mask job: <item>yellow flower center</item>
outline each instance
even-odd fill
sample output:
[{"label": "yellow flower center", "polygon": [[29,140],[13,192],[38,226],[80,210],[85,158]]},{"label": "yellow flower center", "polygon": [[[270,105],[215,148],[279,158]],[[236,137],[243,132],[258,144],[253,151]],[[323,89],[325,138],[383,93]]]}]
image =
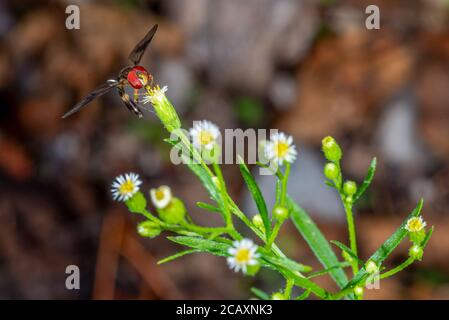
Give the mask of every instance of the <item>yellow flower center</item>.
[{"label": "yellow flower center", "polygon": [[157,190],[155,194],[156,198],[156,199],[160,201],[160,200],[164,199],[165,196],[163,191],[159,190]]},{"label": "yellow flower center", "polygon": [[235,260],[236,258],[237,263],[241,264],[245,264],[249,263],[251,254],[249,249],[244,248],[238,250],[235,255]]},{"label": "yellow flower center", "polygon": [[212,134],[210,132],[206,131],[201,131],[198,137],[200,145],[207,145],[212,142],[213,142],[214,138]]},{"label": "yellow flower center", "polygon": [[134,188],[135,188],[134,184],[131,180],[127,180],[120,186],[119,191],[121,194],[125,194],[133,192]]},{"label": "yellow flower center", "polygon": [[276,153],[278,158],[282,158],[286,156],[289,149],[289,145],[287,143],[278,141],[280,142],[277,142],[275,147]]},{"label": "yellow flower center", "polygon": [[409,231],[414,232],[420,231],[423,227],[423,224],[419,218],[411,218],[408,222],[408,227]]}]

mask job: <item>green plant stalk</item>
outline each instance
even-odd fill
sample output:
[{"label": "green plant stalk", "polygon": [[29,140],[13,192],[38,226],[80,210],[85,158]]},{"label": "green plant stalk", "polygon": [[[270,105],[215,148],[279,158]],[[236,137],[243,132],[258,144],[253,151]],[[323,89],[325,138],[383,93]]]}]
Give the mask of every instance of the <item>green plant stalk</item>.
[{"label": "green plant stalk", "polygon": [[288,300],[292,299],[291,298],[291,294],[294,284],[294,280],[292,279],[287,279],[285,288],[284,293],[285,298]]},{"label": "green plant stalk", "polygon": [[278,220],[277,220],[273,229],[272,232],[271,236],[267,242],[265,247],[266,249],[266,250],[270,251],[275,239],[276,239],[277,236],[284,221]]},{"label": "green plant stalk", "polygon": [[287,188],[288,180],[290,172],[291,166],[287,161],[285,171],[283,175],[282,184],[281,194],[280,199],[280,205],[285,206],[285,202],[287,193]]},{"label": "green plant stalk", "polygon": [[408,259],[403,262],[403,263],[388,271],[380,275],[380,279],[384,279],[392,276],[397,273],[401,271],[410,265],[416,260],[410,256]]},{"label": "green plant stalk", "polygon": [[[348,228],[350,247],[354,254],[357,255],[357,248],[356,233],[353,215],[352,208],[352,204],[347,204],[342,195],[342,199],[344,206],[344,210],[345,210]],[[352,264],[353,275],[355,276],[358,272],[358,264],[355,260]]]}]

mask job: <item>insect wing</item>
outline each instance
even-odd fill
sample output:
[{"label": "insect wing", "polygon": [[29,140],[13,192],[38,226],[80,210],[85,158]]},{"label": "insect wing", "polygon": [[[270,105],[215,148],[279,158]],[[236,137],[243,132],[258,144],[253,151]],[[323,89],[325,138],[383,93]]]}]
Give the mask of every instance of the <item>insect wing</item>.
[{"label": "insect wing", "polygon": [[73,108],[63,115],[63,119],[75,113],[96,98],[105,94],[118,85],[119,83],[115,81],[116,82],[109,82],[98,88],[93,91],[83,99],[76,104]]},{"label": "insect wing", "polygon": [[128,58],[133,64],[134,65],[138,65],[147,47],[153,38],[157,30],[158,26],[156,23],[151,29],[139,43],[138,43],[130,54]]}]

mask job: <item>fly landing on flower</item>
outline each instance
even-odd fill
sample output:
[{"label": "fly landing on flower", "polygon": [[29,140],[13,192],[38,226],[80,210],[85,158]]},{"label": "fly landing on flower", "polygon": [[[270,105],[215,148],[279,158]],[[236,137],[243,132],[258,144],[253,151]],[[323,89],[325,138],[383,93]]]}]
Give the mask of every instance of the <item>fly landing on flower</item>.
[{"label": "fly landing on flower", "polygon": [[410,232],[418,232],[425,228],[426,224],[426,223],[422,218],[421,216],[417,217],[413,217],[408,220],[405,226],[405,229]]},{"label": "fly landing on flower", "polygon": [[150,192],[151,199],[155,207],[159,209],[163,209],[168,206],[172,199],[172,195],[170,187],[166,186],[160,186],[159,188],[155,189],[151,189]]},{"label": "fly landing on flower", "polygon": [[[141,41],[137,44],[129,55],[128,59],[132,64],[123,68],[116,79],[110,79],[104,84],[90,93],[63,116],[62,118],[66,118],[76,112],[96,98],[101,96],[116,88],[123,102],[128,109],[140,118],[144,116],[143,115],[137,101],[138,94],[138,90],[152,85],[153,79],[150,73],[143,67],[139,65],[145,51],[157,31],[158,26],[156,23],[150,30]],[[130,86],[134,91],[134,96],[132,99],[125,91],[125,86]]]},{"label": "fly landing on flower", "polygon": [[260,255],[256,252],[258,247],[258,246],[254,244],[252,240],[248,239],[244,239],[240,241],[235,241],[232,248],[228,249],[228,252],[231,256],[227,258],[227,262],[230,268],[236,272],[238,272],[241,270],[246,273],[248,267],[258,265],[257,259]]},{"label": "fly landing on flower", "polygon": [[270,135],[270,140],[266,142],[265,147],[265,155],[269,161],[274,161],[276,164],[281,165],[285,163],[285,162],[292,163],[295,161],[297,154],[296,147],[293,143],[293,138],[281,132]]},{"label": "fly landing on flower", "polygon": [[202,121],[195,122],[193,128],[190,129],[190,133],[192,140],[193,145],[200,150],[202,149],[211,150],[217,145],[217,140],[220,136],[220,132],[218,126],[209,121],[204,120]]},{"label": "fly landing on flower", "polygon": [[111,188],[111,192],[114,200],[118,201],[122,201],[124,202],[128,200],[132,197],[139,191],[139,187],[142,182],[137,174],[133,173],[126,173],[128,174],[118,176],[112,184]]}]

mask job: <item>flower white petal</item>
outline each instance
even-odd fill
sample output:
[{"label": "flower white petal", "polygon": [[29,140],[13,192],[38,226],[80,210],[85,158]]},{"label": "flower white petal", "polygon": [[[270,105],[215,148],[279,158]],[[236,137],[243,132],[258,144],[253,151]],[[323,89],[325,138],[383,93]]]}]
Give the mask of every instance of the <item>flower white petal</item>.
[{"label": "flower white petal", "polygon": [[136,194],[139,190],[139,186],[142,182],[137,174],[133,173],[126,173],[115,178],[111,185],[111,193],[114,200],[119,201],[126,201]]},{"label": "flower white petal", "polygon": [[257,258],[260,256],[257,253],[258,246],[254,244],[252,240],[248,239],[243,239],[240,241],[233,241],[233,247],[229,248],[228,252],[231,256],[227,258],[227,262],[230,268],[236,272],[241,270],[245,273],[248,265],[252,266],[258,264]]},{"label": "flower white petal", "polygon": [[150,196],[153,203],[155,207],[159,209],[163,209],[168,206],[172,199],[172,195],[170,187],[166,186],[160,186],[159,188],[150,190]]}]

